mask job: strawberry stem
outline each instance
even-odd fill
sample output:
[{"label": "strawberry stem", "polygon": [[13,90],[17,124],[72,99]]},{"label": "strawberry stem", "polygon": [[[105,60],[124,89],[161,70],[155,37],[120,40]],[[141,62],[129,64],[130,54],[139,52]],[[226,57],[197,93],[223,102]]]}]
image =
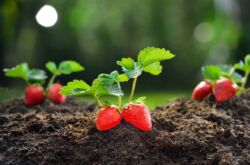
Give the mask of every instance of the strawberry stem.
[{"label": "strawberry stem", "polygon": [[118,109],[120,109],[122,104],[122,101],[120,96],[118,96]]},{"label": "strawberry stem", "polygon": [[231,75],[235,72],[235,68],[233,67],[232,67],[229,73]]},{"label": "strawberry stem", "polygon": [[100,100],[98,96],[95,95],[96,101],[97,99],[98,106],[102,107],[103,105]]},{"label": "strawberry stem", "polygon": [[[122,105],[122,97],[120,96],[118,96],[118,109],[120,109]],[[117,81],[118,88],[121,89],[120,83],[118,82]]]},{"label": "strawberry stem", "polygon": [[244,76],[242,80],[241,88],[243,88],[244,89],[246,85],[248,78],[248,77],[250,73],[249,71],[246,71]]},{"label": "strawberry stem", "polygon": [[128,102],[130,102],[133,98],[133,97],[135,90],[137,79],[137,77],[133,79],[133,82],[131,91],[130,96]]},{"label": "strawberry stem", "polygon": [[57,75],[55,74],[53,74],[53,75],[49,81],[48,86],[48,88],[53,84],[55,79]]}]

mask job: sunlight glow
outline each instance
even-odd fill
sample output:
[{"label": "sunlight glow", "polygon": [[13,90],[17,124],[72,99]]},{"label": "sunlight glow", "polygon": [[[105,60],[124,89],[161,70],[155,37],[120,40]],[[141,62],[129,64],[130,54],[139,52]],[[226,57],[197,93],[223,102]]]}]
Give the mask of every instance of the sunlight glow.
[{"label": "sunlight glow", "polygon": [[37,23],[44,27],[51,27],[55,25],[58,19],[58,15],[56,9],[52,6],[48,5],[44,5],[37,13],[35,18],[36,18]]},{"label": "sunlight glow", "polygon": [[203,22],[201,23],[195,27],[194,34],[195,39],[198,41],[203,43],[208,42],[212,40],[214,36],[214,29],[212,25],[210,23],[206,22]]}]

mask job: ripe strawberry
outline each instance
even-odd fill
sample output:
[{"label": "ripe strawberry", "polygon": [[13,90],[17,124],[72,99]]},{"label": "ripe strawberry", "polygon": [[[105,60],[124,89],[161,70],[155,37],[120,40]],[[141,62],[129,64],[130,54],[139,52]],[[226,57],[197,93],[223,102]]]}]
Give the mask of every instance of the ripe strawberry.
[{"label": "ripe strawberry", "polygon": [[66,96],[61,94],[60,95],[60,91],[63,86],[60,84],[56,83],[56,84],[51,85],[48,90],[47,93],[47,97],[52,101],[55,103],[64,103],[66,99]]},{"label": "ripe strawberry", "polygon": [[28,106],[32,106],[43,102],[45,98],[44,93],[44,88],[39,85],[30,85],[26,87],[25,92],[25,96],[24,103]]},{"label": "ripe strawberry", "polygon": [[143,104],[131,104],[123,108],[122,115],[126,122],[127,122],[139,129],[143,131],[151,131],[152,129],[152,125],[150,113],[148,107]]},{"label": "ripe strawberry", "polygon": [[212,85],[207,81],[201,81],[195,88],[192,94],[192,98],[198,100],[203,99],[209,95],[211,92],[212,94]]},{"label": "ripe strawberry", "polygon": [[214,97],[215,95],[216,102],[220,103],[225,101],[229,100],[234,97],[237,91],[237,87],[236,89],[235,86],[231,80],[226,78],[222,78],[222,79],[217,80],[214,86],[213,91]]},{"label": "ripe strawberry", "polygon": [[118,109],[114,106],[107,106],[103,107],[99,110],[96,121],[96,125],[97,129],[101,131],[105,131],[113,128],[120,124],[122,118],[121,114]]}]

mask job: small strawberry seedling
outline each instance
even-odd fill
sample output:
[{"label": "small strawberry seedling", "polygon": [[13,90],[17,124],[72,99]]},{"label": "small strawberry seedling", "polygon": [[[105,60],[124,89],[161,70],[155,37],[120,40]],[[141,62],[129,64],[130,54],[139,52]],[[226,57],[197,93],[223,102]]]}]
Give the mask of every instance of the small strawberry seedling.
[{"label": "small strawberry seedling", "polygon": [[28,106],[36,105],[41,103],[43,102],[45,98],[44,91],[43,87],[41,86],[45,81],[46,77],[47,78],[46,74],[43,70],[35,69],[29,69],[29,67],[27,63],[21,63],[15,67],[8,69],[4,69],[5,75],[5,76],[10,77],[16,78],[20,78],[26,81],[27,85],[26,89],[25,90],[25,94],[24,103]]},{"label": "small strawberry seedling", "polygon": [[[230,65],[212,65],[206,66],[202,68],[203,76],[205,80],[198,84],[195,88],[192,95],[192,98],[198,100],[206,98],[209,94],[213,94],[217,103],[221,103],[229,100],[234,97],[237,93],[245,89],[248,77],[250,73],[250,55],[248,55],[247,57],[246,55],[244,62],[242,61],[239,63],[232,66]],[[237,74],[236,70],[240,70],[244,72],[245,74],[243,78],[238,72]]]},{"label": "small strawberry seedling", "polygon": [[[101,74],[93,81],[91,86],[89,85],[85,82],[81,80],[73,80],[72,82],[68,82],[66,86],[61,89],[61,93],[64,95],[74,95],[72,96],[90,95],[94,97],[97,101],[99,108],[100,108],[97,117],[96,121],[96,125],[97,129],[101,131],[105,131],[115,127],[116,126],[120,124],[122,117],[120,111],[119,113],[119,108],[118,108],[121,104],[121,96],[123,96],[123,93],[121,89],[120,83],[123,82],[128,81],[128,77],[124,75],[120,75],[117,71],[114,71],[109,74]],[[118,107],[117,106],[113,105],[104,105],[101,100],[100,97],[105,95],[109,95],[118,97]]]},{"label": "small strawberry seedling", "polygon": [[55,80],[57,76],[64,75],[68,75],[74,72],[77,72],[85,70],[83,69],[85,68],[78,63],[74,61],[64,61],[59,64],[59,66],[55,65],[57,64],[51,61],[46,64],[46,68],[52,73],[52,75],[49,81],[47,89],[47,95],[48,99],[49,99],[55,103],[61,103],[65,102],[66,98],[67,97],[59,93],[62,87],[62,85],[58,83],[54,83]]},{"label": "small strawberry seedling", "polygon": [[[236,73],[233,67],[229,65],[209,65],[202,68],[202,70],[203,76],[206,82],[207,86],[200,86],[198,85],[193,92],[192,97],[194,99],[203,99],[209,95],[209,94],[213,93],[213,94],[215,98],[216,102],[220,103],[229,100],[235,96],[237,91],[237,84],[241,81],[241,77],[242,78],[240,74]],[[200,97],[197,97],[199,93]]]},{"label": "small strawberry seedling", "polygon": [[[116,63],[121,66],[124,74],[120,74],[116,71],[114,71],[109,74],[101,74],[93,81],[91,86],[81,80],[75,80],[71,82],[68,82],[67,86],[66,86],[61,89],[61,93],[65,95],[90,95],[96,98],[97,101],[100,108],[96,120],[96,125],[97,129],[101,131],[105,131],[110,129],[118,125],[121,121],[122,117],[129,123],[139,129],[143,131],[152,131],[152,124],[149,110],[143,102],[143,97],[133,101],[133,96],[135,91],[137,79],[143,72],[147,72],[153,75],[159,75],[162,71],[161,61],[170,59],[175,56],[167,50],[158,48],[150,47],[140,51],[136,62],[131,58],[122,58],[122,60]],[[122,98],[123,94],[120,83],[123,82],[127,82],[129,78],[133,78],[133,83],[129,99],[126,104],[122,106]],[[116,96],[118,99],[117,105],[104,105],[101,101],[100,97],[104,95],[109,95]],[[122,108],[122,114],[119,112]]]},{"label": "small strawberry seedling", "polygon": [[145,131],[151,131],[152,129],[152,124],[149,110],[147,106],[142,102],[144,101],[132,101],[135,90],[138,77],[144,72],[146,72],[153,75],[159,75],[162,71],[162,67],[160,63],[161,61],[166,60],[173,59],[174,55],[168,51],[164,49],[156,48],[152,47],[148,47],[141,51],[140,52],[138,56],[137,61],[135,61],[131,58],[123,58],[119,61],[116,63],[121,66],[123,71],[128,77],[133,79],[133,81],[130,96],[127,104],[123,107],[122,114],[124,120],[139,129]]},{"label": "small strawberry seedling", "polygon": [[166,60],[173,59],[174,55],[168,51],[164,49],[156,48],[152,47],[148,47],[141,51],[140,52],[138,56],[137,61],[135,61],[131,58],[123,58],[119,61],[116,63],[121,66],[123,71],[128,77],[133,79],[133,82],[131,91],[130,96],[128,101],[132,101],[134,93],[138,77],[144,72],[146,72],[152,75],[159,75],[162,71],[162,67],[160,63],[161,61]]}]

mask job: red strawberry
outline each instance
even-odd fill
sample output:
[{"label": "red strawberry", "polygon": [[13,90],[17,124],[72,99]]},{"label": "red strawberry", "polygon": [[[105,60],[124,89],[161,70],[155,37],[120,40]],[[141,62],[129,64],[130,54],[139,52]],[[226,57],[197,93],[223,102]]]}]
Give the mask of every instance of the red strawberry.
[{"label": "red strawberry", "polygon": [[139,129],[143,131],[151,131],[152,129],[152,125],[150,113],[148,107],[143,104],[131,104],[123,108],[122,115],[126,122],[127,122]]},{"label": "red strawberry", "polygon": [[32,106],[43,102],[45,98],[44,93],[44,88],[39,85],[30,85],[26,87],[25,92],[25,96],[24,103],[28,106]]},{"label": "red strawberry", "polygon": [[113,128],[120,124],[122,118],[121,114],[118,109],[114,106],[107,106],[103,107],[99,110],[96,121],[96,125],[97,129],[101,131],[105,131]]},{"label": "red strawberry", "polygon": [[48,90],[47,95],[48,98],[55,103],[64,103],[66,99],[66,96],[65,96],[61,94],[60,95],[60,91],[63,86],[60,84],[56,83],[56,84],[51,85]]},{"label": "red strawberry", "polygon": [[192,94],[192,98],[198,100],[203,99],[209,95],[211,92],[212,94],[212,85],[207,81],[201,81],[195,88]]},{"label": "red strawberry", "polygon": [[217,80],[214,86],[213,91],[214,97],[215,95],[216,102],[220,103],[225,101],[229,100],[234,97],[237,91],[237,88],[236,90],[235,86],[231,80],[226,78],[222,78],[222,79]]}]

